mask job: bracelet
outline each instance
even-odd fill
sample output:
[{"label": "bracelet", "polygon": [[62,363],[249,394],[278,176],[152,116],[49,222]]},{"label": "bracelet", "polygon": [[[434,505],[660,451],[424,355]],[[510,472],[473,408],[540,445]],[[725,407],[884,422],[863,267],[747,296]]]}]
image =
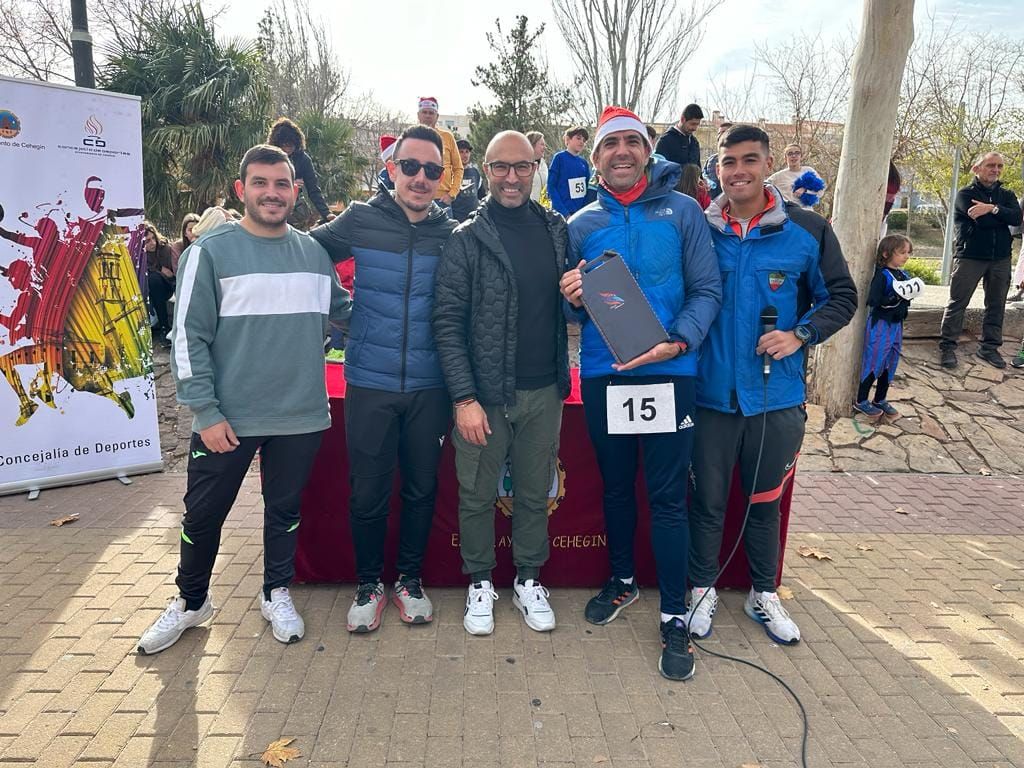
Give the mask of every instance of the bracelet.
[{"label": "bracelet", "polygon": [[454,408],[458,409],[466,407],[471,404],[477,402],[475,398],[470,398],[465,400],[454,403]]}]

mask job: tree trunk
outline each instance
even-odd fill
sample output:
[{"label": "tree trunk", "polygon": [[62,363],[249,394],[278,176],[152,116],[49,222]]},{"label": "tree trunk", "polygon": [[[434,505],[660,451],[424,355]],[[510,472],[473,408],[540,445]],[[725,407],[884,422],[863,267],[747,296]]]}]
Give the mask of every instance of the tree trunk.
[{"label": "tree trunk", "polygon": [[849,414],[859,377],[865,322],[864,300],[873,272],[875,251],[879,235],[901,82],[913,36],[913,0],[864,0],[863,20],[853,66],[853,81],[833,204],[833,225],[860,295],[860,306],[853,322],[816,350],[810,400],[823,406],[829,418]]}]

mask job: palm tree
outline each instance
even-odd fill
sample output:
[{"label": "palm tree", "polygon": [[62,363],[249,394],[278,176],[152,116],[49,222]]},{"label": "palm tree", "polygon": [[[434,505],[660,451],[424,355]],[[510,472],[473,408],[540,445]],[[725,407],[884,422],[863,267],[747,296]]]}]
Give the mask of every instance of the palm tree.
[{"label": "palm tree", "polygon": [[132,49],[115,50],[100,73],[103,88],[141,96],[147,212],[160,221],[177,221],[186,212],[200,210],[224,197],[231,198],[230,184],[237,176],[238,163],[245,151],[265,138],[269,103],[265,74],[257,44],[240,40],[217,41],[212,21],[207,19],[198,3],[190,3],[150,20],[145,38]]}]

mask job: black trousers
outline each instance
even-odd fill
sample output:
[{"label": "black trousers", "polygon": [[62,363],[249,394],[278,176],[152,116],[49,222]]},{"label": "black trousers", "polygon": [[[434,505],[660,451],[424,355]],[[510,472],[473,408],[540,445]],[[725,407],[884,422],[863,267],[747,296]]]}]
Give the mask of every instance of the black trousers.
[{"label": "black trousers", "polygon": [[186,510],[180,539],[180,560],[176,584],[190,611],[200,607],[206,598],[225,520],[237,496],[240,486],[256,452],[260,449],[264,506],[264,596],[269,599],[270,590],[288,585],[294,575],[294,560],[300,516],[301,493],[307,481],[321,441],[321,432],[264,437],[238,437],[240,445],[230,452],[216,453],[208,450],[197,433],[192,435],[184,501]]},{"label": "black trousers", "polygon": [[[718,570],[724,523],[734,467],[738,461],[744,493],[753,501],[743,539],[754,589],[760,592],[775,590],[779,556],[780,503],[786,484],[791,478],[804,435],[806,416],[803,406],[794,407],[768,412],[766,423],[762,414],[747,416],[698,408],[693,467],[694,483],[693,507],[690,517],[690,550],[689,569],[691,586],[712,587]],[[755,488],[754,477],[762,426],[765,425],[765,440]]]},{"label": "black trousers", "polygon": [[940,333],[940,349],[954,349],[964,324],[964,314],[980,280],[983,284],[985,309],[983,322],[981,350],[996,351],[1002,345],[1002,332],[1006,300],[1011,278],[1011,259],[985,260],[955,258],[953,264],[950,280],[950,297],[942,317]]},{"label": "black trousers", "polygon": [[396,568],[399,574],[419,578],[432,523],[437,485],[437,470],[443,444],[450,427],[451,406],[447,390],[442,388],[403,393],[388,392],[349,385],[346,392],[345,413],[346,440],[350,467],[350,521],[356,558],[357,574],[359,583],[375,583],[381,580],[384,566],[384,550],[395,468],[401,475],[401,530]]},{"label": "black trousers", "polygon": [[174,278],[169,278],[160,272],[149,271],[147,275],[150,304],[157,316],[159,328],[170,329],[170,325],[168,313],[168,301],[174,294],[176,282]]}]

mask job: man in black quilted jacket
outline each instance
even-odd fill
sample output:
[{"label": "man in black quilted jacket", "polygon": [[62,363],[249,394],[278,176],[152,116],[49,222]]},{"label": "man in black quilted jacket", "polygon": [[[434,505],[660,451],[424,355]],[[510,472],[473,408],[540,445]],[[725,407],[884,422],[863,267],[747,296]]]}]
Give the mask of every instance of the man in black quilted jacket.
[{"label": "man in black quilted jacket", "polygon": [[539,575],[548,557],[547,509],[549,488],[556,468],[562,405],[569,392],[567,335],[558,288],[567,253],[567,227],[561,216],[529,200],[537,164],[531,144],[523,134],[507,130],[494,137],[486,151],[484,167],[491,193],[473,218],[457,228],[442,254],[436,277],[433,328],[442,370],[456,411],[453,436],[460,493],[459,516],[463,571],[471,577],[463,623],[469,634],[486,635],[494,631],[493,602],[497,597],[490,574],[495,565],[494,500],[505,457],[510,457],[514,489],[512,520],[513,556],[517,571],[512,600],[532,630],[551,631],[556,621]]}]

